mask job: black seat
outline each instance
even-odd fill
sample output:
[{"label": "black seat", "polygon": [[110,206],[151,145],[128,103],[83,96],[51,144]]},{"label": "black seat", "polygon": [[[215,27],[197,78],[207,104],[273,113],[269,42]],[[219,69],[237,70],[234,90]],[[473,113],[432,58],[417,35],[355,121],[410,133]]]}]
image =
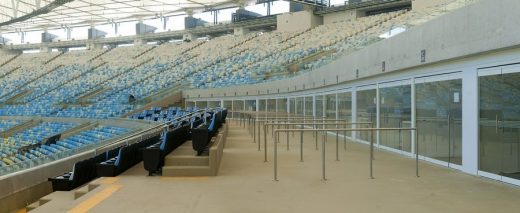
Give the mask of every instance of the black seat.
[{"label": "black seat", "polygon": [[52,182],[53,191],[69,191],[78,187],[88,182],[89,182],[97,177],[96,164],[101,162],[105,160],[106,153],[102,153],[94,157],[84,160],[75,163],[71,172],[68,172],[56,177],[51,178],[47,179]]},{"label": "black seat", "polygon": [[97,168],[98,176],[103,177],[114,177],[122,173],[133,166],[138,163],[143,159],[143,155],[142,151],[145,147],[155,143],[159,140],[159,135],[155,136],[137,143],[122,147],[119,151],[116,157],[112,158],[101,163],[97,164]]},{"label": "black seat", "polygon": [[145,148],[142,153],[143,155],[144,167],[149,173],[149,175],[152,175],[160,170],[164,164],[164,157],[188,140],[188,137],[190,126],[189,124],[185,124],[171,131],[167,132],[162,141],[154,144]]},{"label": "black seat", "polygon": [[192,129],[192,145],[194,150],[197,151],[197,155],[201,155],[206,149],[210,142],[212,137],[218,132],[218,129],[221,125],[222,118],[221,113],[221,111],[215,111],[211,117],[210,122],[209,124],[204,124],[194,129]]}]

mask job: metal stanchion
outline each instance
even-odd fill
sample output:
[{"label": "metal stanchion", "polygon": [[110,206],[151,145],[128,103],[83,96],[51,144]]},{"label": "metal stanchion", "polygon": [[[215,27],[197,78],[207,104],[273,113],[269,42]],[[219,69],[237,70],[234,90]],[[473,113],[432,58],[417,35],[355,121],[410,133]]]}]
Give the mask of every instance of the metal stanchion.
[{"label": "metal stanchion", "polygon": [[[300,162],[303,162],[303,137],[304,133],[302,130],[300,133]],[[301,129],[303,130],[304,129],[304,125],[301,125]]]},{"label": "metal stanchion", "polygon": [[373,137],[373,129],[371,132],[370,150],[370,178],[373,179],[374,179],[373,174],[373,142],[374,144]]},{"label": "metal stanchion", "polygon": [[416,177],[420,177],[419,174],[419,146],[418,129],[415,129],[415,139],[416,145],[415,143],[416,163]]},{"label": "metal stanchion", "polygon": [[[315,135],[315,150],[318,150],[318,132],[314,132],[313,130],[313,134]],[[315,127],[317,127],[315,123],[314,124],[314,129],[318,129]]]},{"label": "metal stanchion", "polygon": [[[287,146],[286,144],[287,151],[289,151],[289,132],[286,132],[287,139],[286,137],[287,141],[286,142]],[[285,129],[289,129],[289,126],[286,122]]]},{"label": "metal stanchion", "polygon": [[[344,133],[343,137],[344,139],[344,149],[346,152],[347,148],[347,134],[346,136],[347,132],[345,129]],[[347,123],[345,123],[345,128],[346,130],[348,128]]]},{"label": "metal stanchion", "polygon": [[328,180],[326,178],[326,171],[325,154],[325,134],[324,134],[322,142],[322,180],[324,181]]},{"label": "metal stanchion", "polygon": [[[337,130],[336,133],[336,161],[339,161],[339,134]],[[337,126],[336,128],[338,128]]]},{"label": "metal stanchion", "polygon": [[277,181],[278,181],[277,176],[277,148],[278,138],[279,132],[276,132],[276,135],[274,143],[274,166],[275,164],[274,169],[274,180]]},{"label": "metal stanchion", "polygon": [[267,138],[266,127],[264,124],[264,162],[268,162],[267,159]]}]

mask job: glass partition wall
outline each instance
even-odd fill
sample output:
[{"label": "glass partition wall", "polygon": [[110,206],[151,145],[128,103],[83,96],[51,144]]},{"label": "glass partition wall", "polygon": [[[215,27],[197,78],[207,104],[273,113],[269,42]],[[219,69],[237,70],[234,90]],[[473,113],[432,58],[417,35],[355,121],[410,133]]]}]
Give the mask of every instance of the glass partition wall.
[{"label": "glass partition wall", "polygon": [[[348,122],[352,122],[352,97],[351,92],[342,92],[337,94],[337,109],[338,119],[342,119]],[[350,137],[352,135],[351,132],[346,132],[343,134],[345,134]]]},{"label": "glass partition wall", "polygon": [[195,106],[200,109],[208,108],[207,107],[207,103],[209,102],[205,101],[197,101],[196,103],[195,101]]},{"label": "glass partition wall", "polygon": [[252,112],[256,111],[256,100],[246,100],[245,103],[245,111],[254,111]]},{"label": "glass partition wall", "polygon": [[[357,118],[356,122],[372,122],[375,128],[376,116],[376,109],[377,103],[376,94],[377,92],[375,88],[371,89],[361,90],[357,91],[357,101],[356,99],[357,104],[356,106],[357,110],[356,114]],[[357,134],[361,140],[370,141],[372,136],[370,135],[371,133],[367,131],[359,132]],[[375,133],[373,137],[374,143],[376,139]]]},{"label": "glass partition wall", "polygon": [[520,68],[512,66],[490,70],[483,70],[479,72],[480,113],[479,128],[479,170],[509,178],[520,180],[520,83]]},{"label": "glass partition wall", "polygon": [[304,115],[304,106],[305,102],[304,101],[304,97],[297,97],[295,101],[295,107],[296,111],[295,111],[297,115],[302,116]]},{"label": "glass partition wall", "polygon": [[261,112],[265,112],[267,111],[266,106],[266,100],[264,99],[260,99],[258,102],[258,107],[259,107],[258,111]]},{"label": "glass partition wall", "polygon": [[207,103],[208,108],[215,108],[220,107],[221,103],[221,101],[208,101],[208,105]]},{"label": "glass partition wall", "polygon": [[336,119],[336,108],[337,102],[336,97],[336,93],[332,94],[325,95],[325,115],[327,119]]},{"label": "glass partition wall", "polygon": [[288,103],[286,98],[279,98],[277,99],[276,100],[276,112],[281,113],[286,113],[287,111],[287,103]]},{"label": "glass partition wall", "polygon": [[267,102],[267,111],[270,112],[276,112],[276,99],[268,99]]},{"label": "glass partition wall", "polygon": [[[400,81],[384,84],[380,84],[379,95],[379,128],[407,128],[411,127],[411,88],[410,81]],[[379,134],[379,144],[391,148],[408,152],[411,152],[411,131],[381,131]]]},{"label": "glass partition wall", "polygon": [[304,106],[304,115],[307,116],[311,116],[315,115],[313,113],[313,96],[308,96],[304,98],[305,105]]},{"label": "glass partition wall", "polygon": [[315,116],[320,119],[324,117],[324,109],[323,111],[324,105],[324,96],[322,95],[316,95],[315,98]]},{"label": "glass partition wall", "polygon": [[430,78],[431,79],[416,79],[416,127],[420,129],[418,137],[420,142],[419,153],[427,157],[446,162],[450,164],[461,165],[462,161],[462,112],[462,79],[446,80],[442,81]]},{"label": "glass partition wall", "polygon": [[293,115],[297,115],[296,110],[296,98],[290,98],[289,101],[289,114],[295,116]]}]

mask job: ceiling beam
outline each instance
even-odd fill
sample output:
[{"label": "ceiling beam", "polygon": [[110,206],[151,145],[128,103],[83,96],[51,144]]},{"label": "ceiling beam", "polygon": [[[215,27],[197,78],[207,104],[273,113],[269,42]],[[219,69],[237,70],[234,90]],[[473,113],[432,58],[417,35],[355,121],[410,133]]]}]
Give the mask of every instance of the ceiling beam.
[{"label": "ceiling beam", "polygon": [[16,18],[17,18],[18,12],[19,0],[11,0],[11,4],[12,8],[11,6],[13,16],[11,17]]}]

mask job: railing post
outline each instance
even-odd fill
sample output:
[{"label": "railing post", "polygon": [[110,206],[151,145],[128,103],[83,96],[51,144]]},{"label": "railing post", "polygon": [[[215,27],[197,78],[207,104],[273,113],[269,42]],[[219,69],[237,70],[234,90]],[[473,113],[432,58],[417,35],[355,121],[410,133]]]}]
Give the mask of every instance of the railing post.
[{"label": "railing post", "polygon": [[[344,132],[343,139],[344,137],[344,149],[346,152],[347,148],[347,138],[346,140],[347,136],[346,135],[347,131],[345,130]],[[348,128],[348,123],[346,120],[345,124],[345,128],[346,129]]]},{"label": "railing post", "polygon": [[266,124],[265,122],[263,126],[264,130],[264,162],[268,162],[267,159],[267,137],[266,128],[269,128],[265,126],[267,125]]},{"label": "railing post", "polygon": [[328,180],[326,178],[326,171],[325,154],[325,137],[323,137],[322,144],[322,180],[324,181]]},{"label": "railing post", "polygon": [[373,134],[374,130],[372,128],[371,132],[370,149],[370,178],[373,179],[374,179],[373,174],[373,143],[374,145]]},{"label": "railing post", "polygon": [[[287,141],[286,140],[287,146],[286,144],[287,148],[287,151],[289,151],[289,133],[290,132],[286,131]],[[289,129],[289,125],[288,122],[286,122],[285,129]]]},{"label": "railing post", "polygon": [[301,125],[302,132],[301,130],[300,133],[300,162],[303,162],[303,137],[304,133],[303,128],[304,130],[304,125]]},{"label": "railing post", "polygon": [[419,145],[418,130],[416,127],[415,132],[415,141],[416,145],[415,143],[416,165],[416,176],[419,177],[420,177],[419,174],[419,147],[418,149]]},{"label": "railing post", "polygon": [[277,148],[278,138],[279,132],[278,131],[275,133],[276,135],[274,143],[274,180],[277,181],[278,181],[277,176]]},{"label": "railing post", "polygon": [[[337,130],[336,131],[336,161],[339,161],[339,134]],[[337,124],[336,125],[336,129],[338,129]]]}]

